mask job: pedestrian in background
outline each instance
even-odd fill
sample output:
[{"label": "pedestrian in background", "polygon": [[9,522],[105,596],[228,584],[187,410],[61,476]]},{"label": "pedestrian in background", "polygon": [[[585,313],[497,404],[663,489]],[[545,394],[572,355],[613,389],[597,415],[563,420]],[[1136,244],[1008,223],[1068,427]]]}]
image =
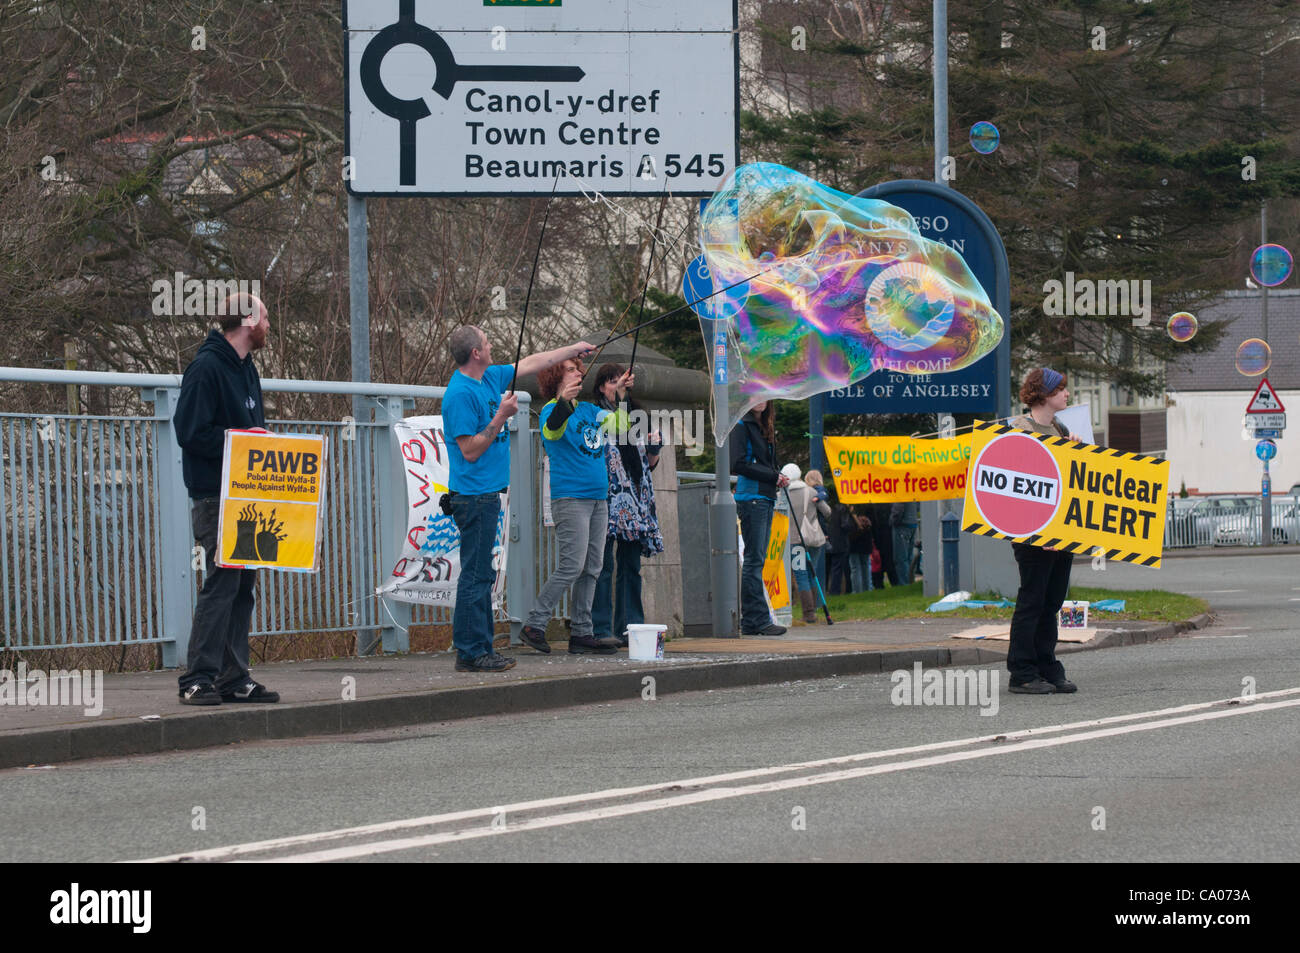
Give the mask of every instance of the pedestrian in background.
[{"label": "pedestrian in background", "polygon": [[906,502],[896,502],[891,506],[890,519],[892,526],[892,541],[896,575],[900,585],[909,585],[914,581],[911,571],[911,566],[920,505],[914,501]]},{"label": "pedestrian in background", "polygon": [[616,639],[595,637],[592,614],[593,598],[603,562],[609,520],[605,433],[627,430],[626,412],[611,412],[577,398],[586,372],[580,359],[573,358],[538,373],[540,397],[547,401],[539,415],[542,443],[551,465],[550,492],[558,554],[556,567],[536,598],[520,634],[525,642],[549,653],[545,632],[548,620],[564,594],[572,588],[570,604],[571,629],[567,647],[570,653],[614,654],[620,645]]},{"label": "pedestrian in background", "polygon": [[191,518],[194,537],[204,551],[204,583],[197,598],[187,653],[187,670],[178,678],[180,703],[190,705],[219,705],[225,702],[279,702],[279,695],[253,680],[249,673],[249,640],[257,574],[255,569],[225,568],[218,565],[220,492],[227,430],[251,430],[266,433],[260,379],[251,353],[266,346],[270,326],[266,308],[257,296],[236,294],[224,301],[218,329],[212,329],[184,373],[174,420],[176,438],[182,450],[183,478],[192,502]]},{"label": "pedestrian in background", "polygon": [[[492,559],[500,511],[500,495],[508,487],[510,460],[506,422],[517,412],[517,396],[507,391],[515,374],[513,364],[493,365],[490,342],[480,328],[469,324],[454,330],[447,341],[455,365],[441,404],[450,475],[447,501],[460,535],[460,567],[453,618],[453,642],[456,652],[455,670],[465,672],[500,672],[514,667],[515,659],[495,653],[491,591],[495,575]],[[570,358],[576,358],[595,350],[585,342],[522,358],[518,365],[519,376],[540,372]],[[551,651],[545,640],[524,640],[539,652]]]},{"label": "pedestrian in background", "polygon": [[735,496],[744,546],[741,593],[741,634],[746,635],[779,636],[788,631],[771,620],[762,573],[769,539],[777,489],[787,486],[789,480],[779,472],[776,462],[774,420],[776,406],[770,401],[762,401],[747,413],[728,435],[730,471],[738,476]]},{"label": "pedestrian in background", "polygon": [[833,495],[830,505],[831,514],[827,519],[828,527],[826,551],[827,569],[829,580],[828,594],[841,594],[850,590],[850,577],[849,560],[852,530],[856,525],[849,508]]},{"label": "pedestrian in background", "polygon": [[[608,523],[601,571],[597,582],[592,609],[593,634],[598,639],[613,637],[622,646],[627,646],[626,626],[645,623],[642,599],[641,560],[662,552],[664,547],[656,512],[652,473],[658,464],[662,447],[661,435],[657,432],[650,434],[646,443],[632,442],[627,431],[610,435],[605,452],[608,483]],[[612,413],[624,409],[628,414],[640,408],[628,395],[635,382],[634,375],[619,364],[606,363],[597,372],[594,383],[597,407]]]},{"label": "pedestrian in background", "polygon": [[[1014,693],[1043,694],[1076,692],[1078,687],[1065,677],[1063,666],[1054,654],[1058,635],[1057,616],[1068,592],[1073,555],[1050,547],[1013,543],[1012,547],[1020,571],[1020,586],[1012,619],[1007,664],[1010,673],[1009,690]],[[1065,375],[1050,368],[1039,368],[1028,372],[1020,391],[1020,399],[1030,411],[1009,421],[1010,426],[1044,435],[1079,440],[1055,416],[1067,406],[1069,397]]]},{"label": "pedestrian in background", "polygon": [[801,479],[798,466],[792,462],[784,466],[781,472],[789,481],[786,491],[789,495],[791,511],[790,518],[798,527],[789,537],[791,545],[803,545],[803,558],[797,562],[793,569],[795,587],[803,614],[803,622],[811,624],[817,621],[816,612],[817,602],[812,581],[817,557],[821,554],[826,540],[817,517],[822,509],[829,515],[830,507],[819,500],[814,489]]},{"label": "pedestrian in background", "polygon": [[871,568],[872,554],[875,549],[871,519],[863,512],[853,512],[853,524],[850,530],[849,565],[854,592],[873,591],[873,580]]},{"label": "pedestrian in background", "polygon": [[[872,523],[873,540],[879,553],[882,566],[880,571],[893,587],[902,584],[895,565],[891,516],[892,505],[888,503],[870,504],[868,510]],[[883,577],[876,588],[884,588]]]},{"label": "pedestrian in background", "polygon": [[[818,469],[810,469],[804,476],[805,483],[815,491],[819,505],[816,509],[816,517],[823,539],[828,539],[828,522],[830,514],[829,494],[824,484],[823,474]],[[827,592],[826,553],[826,544],[817,549],[814,564],[814,568],[823,593]]]}]

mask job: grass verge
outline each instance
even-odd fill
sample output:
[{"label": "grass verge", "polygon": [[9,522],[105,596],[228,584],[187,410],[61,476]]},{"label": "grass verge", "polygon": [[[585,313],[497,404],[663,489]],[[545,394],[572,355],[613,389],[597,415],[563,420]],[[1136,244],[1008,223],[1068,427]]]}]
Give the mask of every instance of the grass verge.
[{"label": "grass verge", "polygon": [[[832,618],[838,621],[950,617],[992,620],[1010,620],[1015,607],[987,608],[962,608],[940,613],[927,613],[927,607],[938,599],[924,596],[921,581],[910,585],[829,597],[828,604]],[[1071,585],[1067,599],[1096,602],[1106,599],[1122,599],[1127,603],[1123,612],[1090,612],[1089,625],[1105,625],[1107,621],[1133,620],[1171,622],[1186,620],[1209,610],[1209,605],[1204,599],[1160,590],[1115,590]],[[986,592],[973,594],[972,599],[990,601],[1000,599],[998,595]]]}]

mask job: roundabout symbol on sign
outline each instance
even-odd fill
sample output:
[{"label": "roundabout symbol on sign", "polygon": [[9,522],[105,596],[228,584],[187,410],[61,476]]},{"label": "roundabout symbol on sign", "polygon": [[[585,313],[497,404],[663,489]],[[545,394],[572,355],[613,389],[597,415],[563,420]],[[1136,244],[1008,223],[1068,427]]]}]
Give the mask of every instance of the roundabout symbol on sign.
[{"label": "roundabout symbol on sign", "polygon": [[1005,536],[1022,537],[1035,535],[1052,522],[1059,506],[1061,495],[1061,474],[1055,458],[1042,442],[1027,434],[1011,433],[996,437],[986,445],[973,463],[970,471],[975,502],[985,521],[993,530]]}]

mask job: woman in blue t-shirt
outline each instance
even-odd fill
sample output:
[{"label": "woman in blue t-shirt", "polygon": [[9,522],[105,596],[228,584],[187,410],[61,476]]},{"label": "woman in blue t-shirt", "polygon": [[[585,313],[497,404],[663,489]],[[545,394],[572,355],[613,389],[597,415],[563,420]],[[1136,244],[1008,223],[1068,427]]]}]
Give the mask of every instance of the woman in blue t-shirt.
[{"label": "woman in blue t-shirt", "polygon": [[604,431],[617,428],[620,415],[577,400],[584,376],[583,364],[577,360],[568,360],[538,373],[540,396],[547,401],[539,415],[544,448],[550,462],[550,495],[558,552],[557,565],[526,618],[522,636],[527,643],[548,652],[544,631],[552,611],[572,585],[569,652],[576,653],[614,654],[619,642],[609,638],[597,639],[593,633],[591,610],[595,588],[602,566],[608,514]]}]

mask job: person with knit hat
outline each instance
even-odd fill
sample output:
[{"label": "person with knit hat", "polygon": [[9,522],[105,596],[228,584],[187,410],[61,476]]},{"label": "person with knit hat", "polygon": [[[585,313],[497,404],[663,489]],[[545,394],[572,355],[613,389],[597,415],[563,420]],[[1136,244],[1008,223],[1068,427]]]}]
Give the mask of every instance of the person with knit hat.
[{"label": "person with knit hat", "polygon": [[[1010,674],[1009,690],[1013,693],[1036,694],[1073,693],[1078,687],[1065,677],[1064,668],[1055,655],[1058,613],[1068,593],[1073,554],[1050,547],[1012,543],[1020,574],[1020,584],[1011,626],[1007,664]],[[1055,416],[1067,406],[1069,395],[1064,374],[1050,368],[1038,368],[1029,372],[1020,389],[1020,398],[1030,411],[1008,421],[1010,426],[1049,436],[1060,436],[1079,441]]]},{"label": "person with knit hat", "polygon": [[795,587],[805,623],[814,625],[817,621],[816,610],[818,605],[811,576],[815,571],[818,557],[827,540],[817,517],[819,512],[826,517],[831,513],[829,505],[819,499],[814,487],[804,481],[797,465],[789,462],[780,471],[790,482],[786,488],[791,508],[790,518],[798,528],[790,533],[791,545],[802,544],[804,550],[803,559],[798,561],[793,569]]}]

